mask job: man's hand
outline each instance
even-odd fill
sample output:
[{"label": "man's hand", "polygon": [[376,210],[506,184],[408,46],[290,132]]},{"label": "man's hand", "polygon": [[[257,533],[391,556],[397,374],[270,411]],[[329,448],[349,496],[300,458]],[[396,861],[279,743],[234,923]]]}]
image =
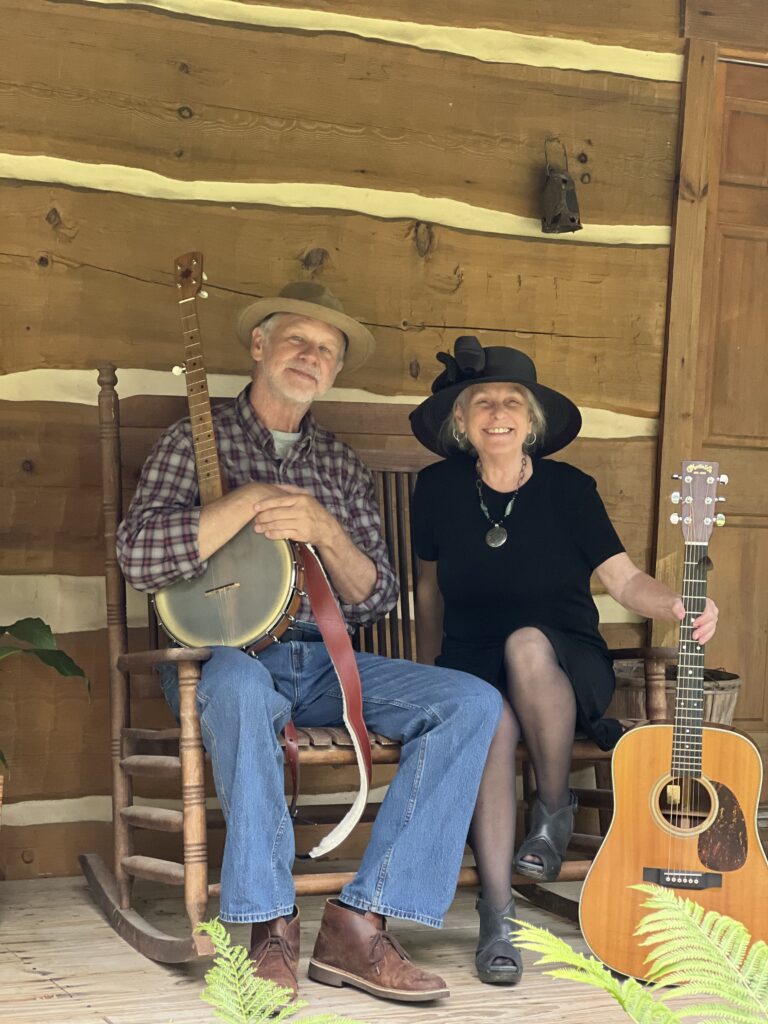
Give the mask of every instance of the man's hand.
[{"label": "man's hand", "polygon": [[318,547],[333,545],[343,533],[343,529],[333,515],[308,491],[292,485],[278,485],[279,494],[263,497],[253,505],[254,521],[254,530],[273,540],[287,539],[311,544]]},{"label": "man's hand", "polygon": [[260,501],[281,496],[285,493],[275,485],[256,482],[249,482],[229,492],[220,498],[204,506],[201,510],[198,531],[198,553],[201,560],[205,561],[225,544],[251,520],[254,501]]}]

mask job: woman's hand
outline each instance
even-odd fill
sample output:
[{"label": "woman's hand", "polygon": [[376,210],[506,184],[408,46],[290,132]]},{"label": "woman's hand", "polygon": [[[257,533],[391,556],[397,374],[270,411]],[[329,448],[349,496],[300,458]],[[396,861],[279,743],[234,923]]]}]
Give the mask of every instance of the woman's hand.
[{"label": "woman's hand", "polygon": [[[704,644],[712,638],[716,630],[719,611],[717,606],[711,598],[706,598],[704,612],[692,621],[693,628],[692,639],[700,644]],[[684,620],[686,613],[683,598],[677,597],[673,603],[672,610],[674,616],[680,621]]]},{"label": "woman's hand", "polygon": [[[622,552],[609,558],[595,569],[596,574],[608,593],[626,609],[651,619],[683,621],[686,614],[683,598],[665,585],[644,573],[634,564],[626,553]],[[692,639],[701,645],[711,639],[715,632],[718,616],[718,608],[712,600],[707,598],[704,610],[692,623],[693,627]]]}]

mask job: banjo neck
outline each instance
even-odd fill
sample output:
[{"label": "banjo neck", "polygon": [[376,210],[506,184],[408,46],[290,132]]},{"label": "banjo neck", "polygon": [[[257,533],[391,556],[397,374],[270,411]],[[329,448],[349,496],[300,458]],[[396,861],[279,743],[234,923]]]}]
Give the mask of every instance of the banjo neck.
[{"label": "banjo neck", "polygon": [[184,373],[191,426],[195,461],[201,505],[206,505],[222,497],[225,491],[216,445],[206,368],[203,356],[197,310],[197,296],[206,297],[202,289],[205,278],[203,271],[203,254],[199,252],[187,252],[175,260],[175,283],[180,292],[179,305],[185,352]]}]

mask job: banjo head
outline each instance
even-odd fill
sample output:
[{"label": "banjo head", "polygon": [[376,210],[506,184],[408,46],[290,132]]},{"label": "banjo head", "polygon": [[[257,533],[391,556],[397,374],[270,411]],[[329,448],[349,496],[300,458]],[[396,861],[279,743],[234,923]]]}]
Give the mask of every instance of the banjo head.
[{"label": "banjo head", "polygon": [[162,627],[171,638],[186,647],[216,646],[246,647],[264,637],[275,628],[288,610],[296,590],[298,571],[291,542],[270,540],[254,532],[250,522],[210,558],[204,574],[192,580],[181,580],[154,595],[155,610]]}]

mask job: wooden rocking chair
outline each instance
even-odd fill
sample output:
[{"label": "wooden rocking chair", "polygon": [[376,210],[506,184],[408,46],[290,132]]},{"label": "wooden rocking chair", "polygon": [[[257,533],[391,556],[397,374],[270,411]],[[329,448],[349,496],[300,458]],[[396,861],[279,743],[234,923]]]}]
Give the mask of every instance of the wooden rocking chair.
[{"label": "wooden rocking chair", "polygon": [[[209,649],[162,649],[152,605],[149,601],[149,651],[129,654],[125,583],[115,557],[115,534],[123,513],[123,494],[131,495],[149,447],[164,428],[187,413],[185,399],[142,397],[118,401],[114,366],[100,368],[99,416],[102,453],[113,795],[114,870],[98,854],[83,854],[79,860],[95,898],[114,929],[142,954],[162,962],[183,962],[213,952],[208,939],[194,930],[205,914],[208,898],[218,894],[219,885],[209,882],[208,832],[225,826],[220,810],[206,810],[205,759],[196,707],[196,688],[203,663],[210,657]],[[414,553],[411,547],[409,509],[417,471],[435,459],[412,439],[405,406],[380,404],[321,403],[312,410],[318,420],[352,444],[375,474],[384,533],[400,584],[399,602],[383,621],[359,630],[354,643],[362,650],[411,659],[415,656],[412,608]],[[180,938],[155,928],[132,904],[133,879],[146,879],[183,888],[190,930]],[[159,693],[159,681],[150,674],[162,663],[174,662],[180,675],[180,727],[140,728],[132,726],[132,697]],[[356,755],[344,729],[299,729],[301,764],[354,765]],[[609,755],[587,740],[574,741],[573,763],[594,764],[598,788],[576,790],[581,806],[599,807],[603,835],[611,814]],[[617,658],[644,658],[649,719],[665,718],[664,662],[677,655],[674,649],[612,651]],[[178,780],[182,809],[176,810],[134,802],[134,778]],[[180,834],[183,839],[183,862],[136,853],[134,839],[138,830]],[[353,872],[327,871],[295,876],[297,894],[336,894],[353,876]],[[574,904],[518,875],[516,888],[542,906],[574,918]],[[399,759],[399,743],[371,734],[373,764],[396,764]],[[559,881],[584,879],[591,859],[565,860]],[[572,848],[594,853],[601,837],[574,837]],[[530,800],[530,773],[522,744],[517,757],[523,770],[524,794]],[[311,806],[314,820],[332,822],[337,809]],[[459,884],[476,884],[478,876],[473,868],[462,868]],[[370,806],[363,820],[372,821],[376,809]]]}]

